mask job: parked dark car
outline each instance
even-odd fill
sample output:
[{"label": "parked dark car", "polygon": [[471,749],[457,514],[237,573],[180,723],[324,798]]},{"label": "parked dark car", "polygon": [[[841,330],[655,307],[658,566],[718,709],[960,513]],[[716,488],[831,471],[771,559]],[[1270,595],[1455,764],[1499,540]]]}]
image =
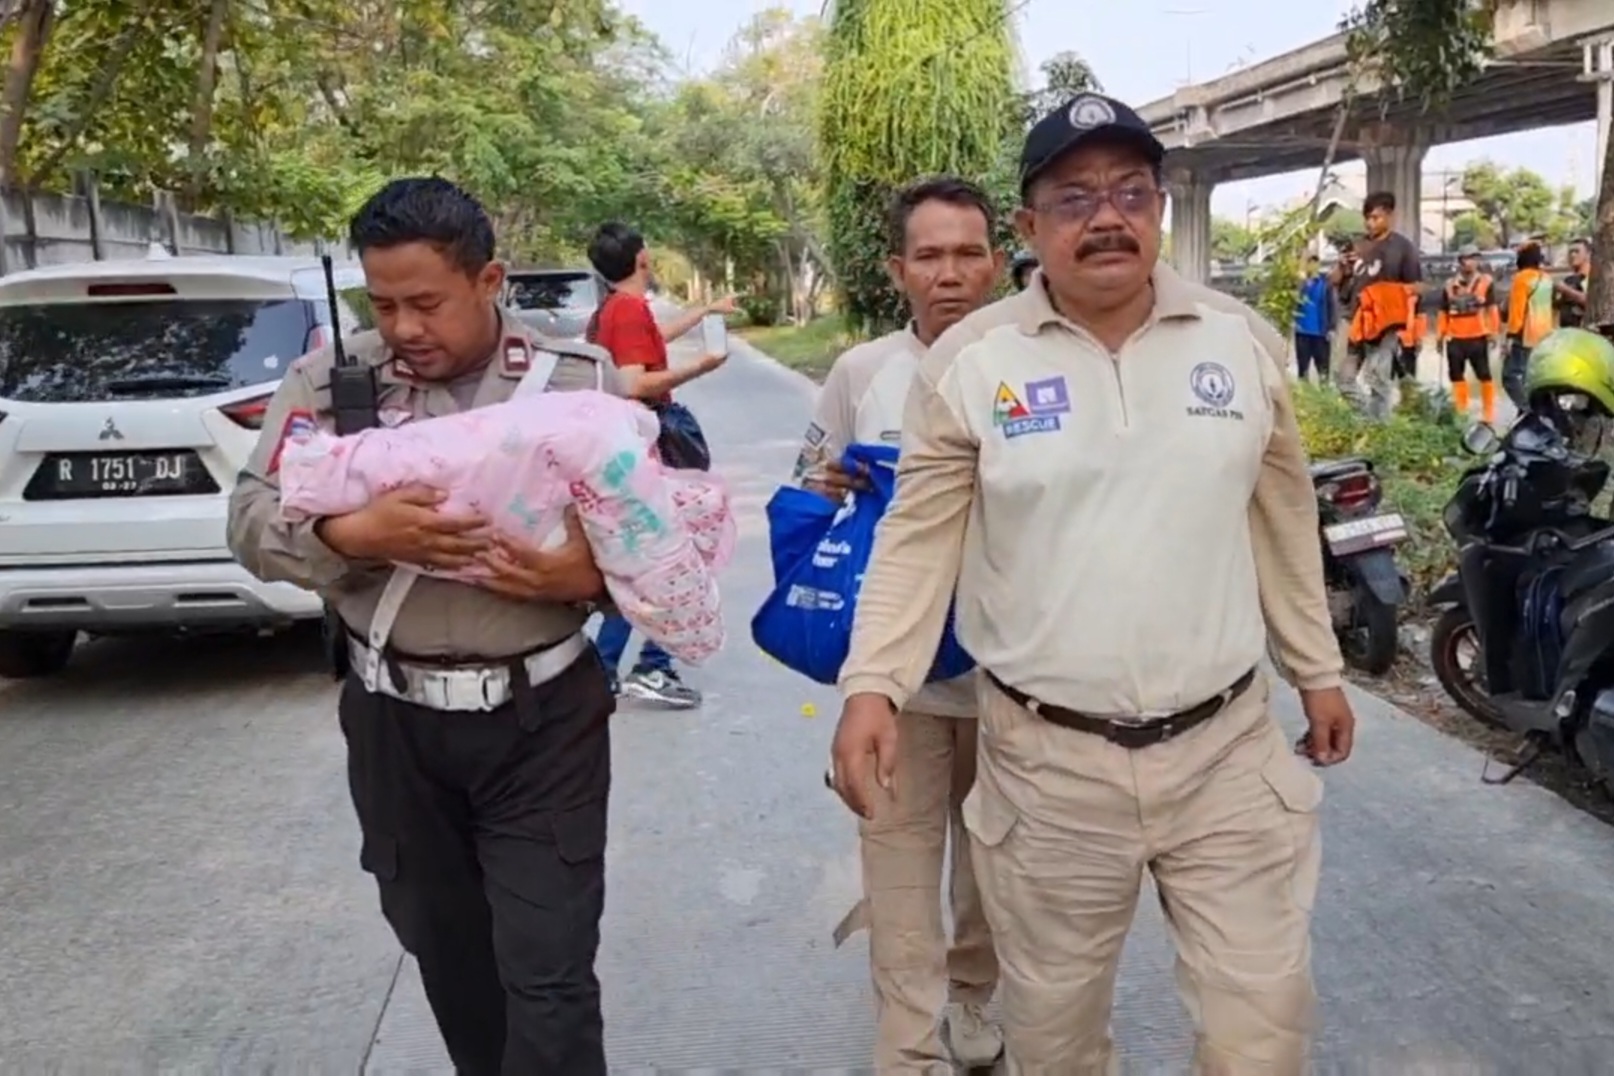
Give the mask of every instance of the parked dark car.
[{"label": "parked dark car", "polygon": [[506,304],[516,310],[526,322],[543,334],[564,338],[579,338],[583,336],[588,323],[603,298],[606,288],[593,271],[585,269],[512,269],[507,274]]}]

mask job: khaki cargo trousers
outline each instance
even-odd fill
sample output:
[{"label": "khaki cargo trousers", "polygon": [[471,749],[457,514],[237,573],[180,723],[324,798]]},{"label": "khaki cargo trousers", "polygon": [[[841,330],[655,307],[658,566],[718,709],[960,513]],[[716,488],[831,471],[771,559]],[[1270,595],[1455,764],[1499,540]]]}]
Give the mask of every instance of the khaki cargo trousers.
[{"label": "khaki cargo trousers", "polygon": [[[899,714],[898,752],[893,775],[893,794],[875,793],[875,818],[859,823],[864,896],[835,931],[837,945],[860,928],[869,930],[871,971],[877,1016],[876,1070],[880,1076],[922,1076],[952,1072],[940,1034],[940,1018],[947,1002],[985,1005],[993,995],[998,976],[997,960],[971,862],[971,847],[963,826],[962,805],[975,779],[977,722],[973,719],[904,712]],[[941,889],[949,832],[954,840],[949,893],[955,940],[949,948],[942,910]]]},{"label": "khaki cargo trousers", "polygon": [[1302,1076],[1306,1071],[1315,1000],[1310,970],[1310,916],[1319,880],[1321,779],[1294,752],[1269,712],[1269,684],[1259,672],[1255,682],[1220,714],[1172,740],[1133,751],[1042,720],[1010,700],[983,675],[979,770],[963,812],[987,915],[1002,966],[1005,1053],[1012,1076],[1113,1076],[1120,1071],[1108,1028],[1118,963],[1147,869],[1153,876],[1177,953],[1177,985],[1195,1028],[1195,1072],[1201,1076]]}]

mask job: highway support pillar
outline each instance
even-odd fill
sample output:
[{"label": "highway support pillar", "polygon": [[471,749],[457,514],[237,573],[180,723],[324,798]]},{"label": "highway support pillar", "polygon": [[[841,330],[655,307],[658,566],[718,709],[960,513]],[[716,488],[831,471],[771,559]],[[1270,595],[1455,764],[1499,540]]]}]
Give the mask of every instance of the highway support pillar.
[{"label": "highway support pillar", "polygon": [[1614,128],[1614,36],[1603,36],[1583,42],[1584,69],[1581,79],[1595,84],[1597,99],[1596,140],[1593,192],[1600,191],[1607,162],[1611,133]]},{"label": "highway support pillar", "polygon": [[1395,228],[1422,248],[1421,188],[1423,163],[1428,149],[1427,144],[1409,141],[1365,146],[1362,154],[1366,165],[1367,192],[1389,191],[1396,200]]},{"label": "highway support pillar", "polygon": [[1170,206],[1170,228],[1171,264],[1185,279],[1198,283],[1208,283],[1211,267],[1212,234],[1211,197],[1216,182],[1210,177],[1193,169],[1175,169],[1167,175]]}]

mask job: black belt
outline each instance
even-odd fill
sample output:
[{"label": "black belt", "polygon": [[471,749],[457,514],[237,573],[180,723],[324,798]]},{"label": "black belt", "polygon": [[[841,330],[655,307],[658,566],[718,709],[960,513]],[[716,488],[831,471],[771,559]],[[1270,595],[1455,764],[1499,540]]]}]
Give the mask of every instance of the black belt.
[{"label": "black belt", "polygon": [[1062,727],[1098,736],[1123,748],[1135,750],[1165,742],[1209,720],[1244,693],[1254,681],[1257,669],[1252,668],[1221,693],[1194,706],[1163,717],[1133,722],[1103,718],[1044,703],[1005,683],[988,670],[985,675],[1011,700],[1044,720]]}]

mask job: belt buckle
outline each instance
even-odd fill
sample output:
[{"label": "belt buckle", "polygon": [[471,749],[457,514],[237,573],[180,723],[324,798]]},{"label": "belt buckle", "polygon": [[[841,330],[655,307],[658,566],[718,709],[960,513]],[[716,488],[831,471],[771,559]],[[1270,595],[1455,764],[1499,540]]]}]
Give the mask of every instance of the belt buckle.
[{"label": "belt buckle", "polygon": [[1156,745],[1170,739],[1176,733],[1175,722],[1169,717],[1156,717],[1139,720],[1112,720],[1107,723],[1104,739],[1127,750],[1136,750]]},{"label": "belt buckle", "polygon": [[470,712],[487,711],[496,708],[491,697],[490,685],[494,669],[437,669],[426,676],[421,684],[427,707],[454,712]]}]

